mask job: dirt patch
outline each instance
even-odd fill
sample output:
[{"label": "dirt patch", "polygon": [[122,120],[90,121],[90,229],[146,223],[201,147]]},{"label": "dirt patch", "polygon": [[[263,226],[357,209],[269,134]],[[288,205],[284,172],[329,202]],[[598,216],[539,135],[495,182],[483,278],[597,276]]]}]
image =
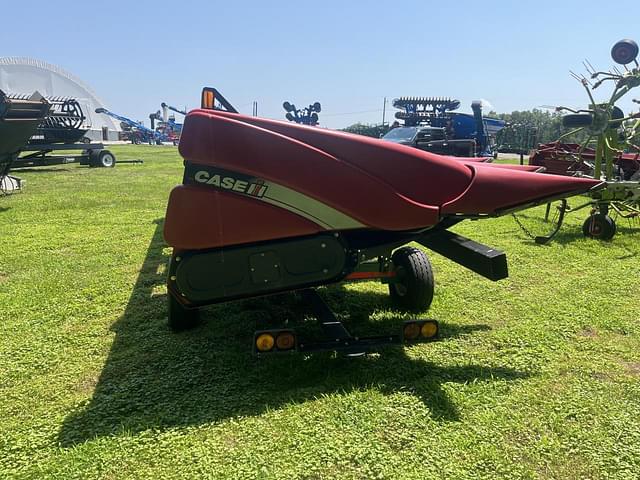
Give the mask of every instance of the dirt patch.
[{"label": "dirt patch", "polygon": [[628,373],[633,376],[640,377],[640,362],[622,362],[622,364],[625,368],[627,372]]},{"label": "dirt patch", "polygon": [[598,336],[598,334],[597,330],[591,327],[585,327],[579,332],[579,336],[589,338],[594,338]]}]

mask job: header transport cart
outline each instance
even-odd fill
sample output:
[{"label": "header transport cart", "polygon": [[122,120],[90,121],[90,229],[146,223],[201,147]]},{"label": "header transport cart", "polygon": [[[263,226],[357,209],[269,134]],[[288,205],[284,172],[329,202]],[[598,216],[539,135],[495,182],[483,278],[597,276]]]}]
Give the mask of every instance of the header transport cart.
[{"label": "header transport cart", "polygon": [[[37,167],[73,163],[98,167],[114,167],[117,158],[100,143],[92,143],[84,136],[89,127],[81,106],[76,99],[68,97],[42,97],[38,92],[30,96],[14,94],[5,94],[0,91],[0,116],[5,126],[1,142],[11,144],[13,150],[9,162],[5,159],[0,175],[7,175],[9,168]],[[19,179],[13,176],[15,184],[19,187]]]},{"label": "header transport cart", "polygon": [[[214,89],[205,88],[202,97],[202,108],[191,111],[186,117],[179,148],[184,161],[183,183],[170,192],[164,226],[164,238],[173,249],[168,271],[169,326],[178,331],[195,326],[199,308],[210,304],[299,290],[325,335],[313,339],[290,327],[255,331],[253,347],[255,353],[336,350],[355,355],[386,345],[433,340],[439,333],[436,320],[415,318],[400,324],[397,332],[373,336],[356,336],[326,305],[315,287],[351,281],[376,280],[388,284],[392,303],[403,311],[424,312],[432,302],[435,280],[427,254],[408,243],[418,243],[494,281],[508,277],[505,254],[447,230],[465,219],[485,219],[599,188],[601,181],[535,173],[536,167],[485,163],[472,159],[446,157],[373,138],[240,114]],[[216,102],[231,108],[216,108]]]}]

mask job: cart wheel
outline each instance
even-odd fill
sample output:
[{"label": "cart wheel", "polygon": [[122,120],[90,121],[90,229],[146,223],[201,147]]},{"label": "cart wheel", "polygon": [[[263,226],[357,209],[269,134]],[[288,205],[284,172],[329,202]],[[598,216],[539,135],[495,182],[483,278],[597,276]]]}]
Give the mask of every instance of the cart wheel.
[{"label": "cart wheel", "polygon": [[114,168],[116,161],[115,155],[111,152],[107,150],[101,150],[96,154],[95,166],[100,167],[109,168]]},{"label": "cart wheel", "polygon": [[625,39],[616,43],[611,50],[611,54],[613,61],[619,64],[625,65],[634,61],[638,55],[639,51],[638,45],[634,40]]},{"label": "cart wheel", "polygon": [[184,307],[174,298],[172,294],[168,294],[168,324],[171,330],[178,332],[184,331],[195,328],[197,326],[199,319],[199,311],[196,309],[188,309]]},{"label": "cart wheel", "polygon": [[564,127],[574,128],[591,126],[593,122],[593,116],[590,114],[570,114],[562,116],[562,123]]},{"label": "cart wheel", "polygon": [[593,214],[586,219],[582,228],[584,236],[590,238],[594,238],[602,240],[608,240],[612,239],[616,232],[616,225],[614,221],[610,216],[599,213]]},{"label": "cart wheel", "polygon": [[389,284],[390,297],[395,307],[406,311],[423,311],[429,308],[432,301],[434,292],[434,280],[433,271],[428,257],[422,250],[411,247],[404,247],[395,251],[391,257],[396,275],[396,281]]}]

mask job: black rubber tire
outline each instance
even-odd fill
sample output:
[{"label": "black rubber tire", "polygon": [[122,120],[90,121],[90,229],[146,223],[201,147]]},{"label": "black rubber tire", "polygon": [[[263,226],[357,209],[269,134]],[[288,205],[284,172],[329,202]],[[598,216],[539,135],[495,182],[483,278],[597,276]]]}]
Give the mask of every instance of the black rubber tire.
[{"label": "black rubber tire", "polygon": [[619,128],[622,124],[622,123],[621,119],[625,116],[623,111],[618,107],[614,106],[612,110],[611,117],[611,119],[609,123],[609,128],[611,129],[615,129]]},{"label": "black rubber tire", "polygon": [[101,150],[97,152],[95,166],[103,168],[111,168],[115,167],[116,162],[116,158],[114,154],[108,150]]},{"label": "black rubber tire", "polygon": [[614,61],[619,64],[625,65],[634,61],[637,57],[639,53],[639,49],[638,44],[634,41],[629,39],[625,39],[616,43],[612,48],[611,52],[611,56]]},{"label": "black rubber tire", "polygon": [[432,303],[434,292],[434,277],[431,264],[427,256],[422,250],[412,247],[403,247],[393,252],[392,259],[397,281],[388,285],[392,304],[397,308],[404,311],[419,312],[427,310]]},{"label": "black rubber tire", "polygon": [[171,330],[177,333],[195,328],[199,322],[199,309],[188,309],[184,307],[174,298],[172,294],[168,294],[168,325]]},{"label": "black rubber tire", "polygon": [[593,116],[590,114],[567,114],[562,117],[562,123],[564,127],[573,128],[584,127],[591,126],[593,122]]},{"label": "black rubber tire", "polygon": [[601,240],[609,240],[613,238],[617,229],[615,222],[610,216],[600,213],[596,213],[588,217],[583,224],[582,230],[585,237],[598,239]]}]

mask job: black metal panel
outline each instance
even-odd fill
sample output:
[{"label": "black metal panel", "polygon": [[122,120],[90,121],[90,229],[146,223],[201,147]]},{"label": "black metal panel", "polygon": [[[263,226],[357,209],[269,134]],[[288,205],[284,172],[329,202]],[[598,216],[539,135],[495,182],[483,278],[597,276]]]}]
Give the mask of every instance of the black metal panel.
[{"label": "black metal panel", "polygon": [[508,277],[508,267],[505,253],[449,231],[444,230],[430,235],[426,235],[417,239],[418,243],[475,272],[493,281],[501,280]]},{"label": "black metal panel", "polygon": [[188,303],[199,305],[268,294],[277,292],[330,283],[340,280],[346,274],[347,264],[347,254],[345,247],[337,237],[325,234],[296,240],[281,241],[243,247],[224,248],[205,252],[190,252],[182,254],[179,261],[174,259],[170,276],[170,287],[174,287]]}]

